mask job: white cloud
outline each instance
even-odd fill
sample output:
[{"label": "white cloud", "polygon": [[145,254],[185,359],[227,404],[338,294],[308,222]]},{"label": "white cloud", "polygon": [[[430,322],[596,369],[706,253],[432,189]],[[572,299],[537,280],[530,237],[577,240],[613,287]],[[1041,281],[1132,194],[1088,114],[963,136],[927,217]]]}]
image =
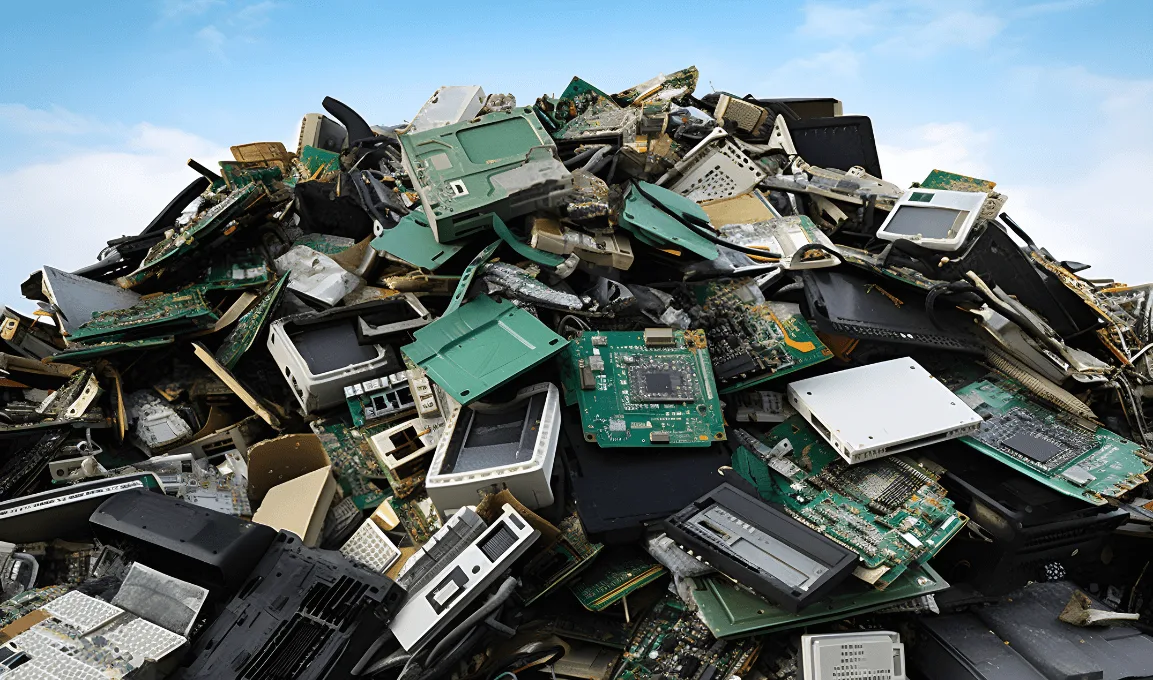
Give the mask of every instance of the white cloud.
[{"label": "white cloud", "polygon": [[827,90],[837,82],[855,81],[859,78],[862,58],[858,52],[847,48],[839,48],[827,51],[790,59],[771,71],[764,81],[765,85],[776,91],[788,91],[793,96],[826,96]]},{"label": "white cloud", "polygon": [[164,0],[160,6],[160,15],[163,20],[176,21],[186,18],[203,14],[213,7],[224,5],[224,0]]},{"label": "white cloud", "polygon": [[195,37],[198,42],[210,53],[222,60],[226,58],[224,52],[223,47],[226,41],[225,35],[214,25],[208,25],[196,32]]},{"label": "white cloud", "polygon": [[879,159],[885,179],[905,188],[915,181],[922,181],[934,168],[979,177],[990,176],[986,155],[993,136],[991,132],[974,130],[970,125],[960,122],[924,124],[907,132],[898,139],[890,143],[878,141]]},{"label": "white cloud", "polygon": [[31,304],[19,298],[19,285],[29,273],[46,264],[70,271],[91,264],[110,238],[138,233],[175,195],[197,176],[184,163],[190,157],[195,157],[211,167],[216,160],[232,157],[228,149],[186,132],[142,124],[127,129],[119,150],[81,150],[62,160],[39,162],[0,174],[0,233],[3,237],[4,266],[0,268],[0,303],[28,309]]},{"label": "white cloud", "polygon": [[0,103],[0,127],[8,128],[11,133],[35,135],[76,135],[107,131],[108,126],[55,105],[47,109],[33,109],[23,104],[9,103]]},{"label": "white cloud", "polygon": [[882,0],[868,4],[809,1],[801,9],[806,21],[796,30],[800,36],[825,42],[860,43],[866,38],[871,39],[869,47],[885,54],[925,57],[951,49],[981,49],[1003,30],[1007,22],[993,10],[981,11],[979,4],[970,9],[959,9],[952,5],[915,0]]}]

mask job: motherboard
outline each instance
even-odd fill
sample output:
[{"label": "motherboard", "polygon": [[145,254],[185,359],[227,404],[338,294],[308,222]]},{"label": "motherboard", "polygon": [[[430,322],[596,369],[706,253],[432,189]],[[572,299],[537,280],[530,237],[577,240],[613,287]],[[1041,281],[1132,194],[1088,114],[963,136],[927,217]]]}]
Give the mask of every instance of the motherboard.
[{"label": "motherboard", "polygon": [[704,328],[709,345],[714,374],[721,393],[737,392],[830,359],[833,355],[804,319],[798,305],[783,302],[767,301],[753,278],[712,281],[694,286],[686,307],[695,327]]},{"label": "motherboard", "polygon": [[985,419],[977,433],[961,438],[963,442],[1062,493],[1101,505],[1147,481],[1146,473],[1153,469],[1153,459],[1143,447],[1089,421],[1034,401],[1022,385],[1008,378],[999,378],[995,374],[956,390],[958,396]]},{"label": "motherboard", "polygon": [[849,465],[799,416],[794,416],[759,437],[746,430],[737,430],[736,439],[740,445],[733,454],[733,469],[753,484],[764,499],[781,505],[791,516],[860,554],[861,562],[854,575],[883,590],[913,564],[923,564],[943,547],[964,525],[969,518],[956,510],[933,473],[904,456],[893,456]]},{"label": "motherboard", "polygon": [[560,357],[562,381],[567,404],[579,404],[585,439],[602,447],[662,445],[669,446],[706,446],[726,438],[721,407],[713,376],[705,332],[651,328],[641,332],[614,331],[578,333]]}]

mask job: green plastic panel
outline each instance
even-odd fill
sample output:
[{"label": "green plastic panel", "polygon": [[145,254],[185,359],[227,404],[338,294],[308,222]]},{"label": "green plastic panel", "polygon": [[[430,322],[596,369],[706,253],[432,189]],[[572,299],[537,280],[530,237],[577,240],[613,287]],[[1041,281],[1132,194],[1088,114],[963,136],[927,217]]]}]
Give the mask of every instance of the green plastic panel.
[{"label": "green plastic panel", "polygon": [[498,301],[486,296],[481,296],[415,332],[415,342],[402,348],[404,354],[427,372],[430,378],[462,405],[472,403],[503,384],[531,369],[568,346],[568,341],[556,334],[530,313],[505,300]]},{"label": "green plastic panel", "polygon": [[658,202],[651,201],[634,186],[630,186],[625,198],[625,203],[619,217],[620,225],[648,244],[661,248],[682,248],[708,260],[716,259],[720,254],[715,244],[683,224],[674,214],[708,223],[708,216],[698,204],[691,200],[664,188],[645,182],[638,182],[642,190]]},{"label": "green plastic panel", "polygon": [[430,271],[434,271],[448,261],[458,252],[467,245],[466,241],[442,244],[438,242],[422,209],[418,209],[403,217],[393,228],[384,230],[382,234],[371,242],[371,247],[380,252],[388,254],[410,264]]}]

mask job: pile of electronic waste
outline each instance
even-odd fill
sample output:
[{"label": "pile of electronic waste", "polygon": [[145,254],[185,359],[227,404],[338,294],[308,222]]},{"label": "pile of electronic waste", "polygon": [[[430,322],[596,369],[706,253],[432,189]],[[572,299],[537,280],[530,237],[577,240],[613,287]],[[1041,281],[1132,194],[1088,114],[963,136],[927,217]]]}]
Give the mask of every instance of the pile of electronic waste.
[{"label": "pile of electronic waste", "polygon": [[189,161],[194,179],[140,234],[113,238],[94,264],[72,273],[44,266],[21,287],[36,313],[4,309],[0,337],[0,678],[293,678],[726,680],[732,678],[983,680],[1153,677],[1153,492],[1146,477],[1153,465],[1153,287],[1087,277],[1084,264],[1055,258],[1004,212],[1007,197],[992,182],[938,170],[908,189],[883,180],[869,117],[842,114],[840,101],[695,93],[699,74],[691,67],[611,95],[576,77],[561,94],[526,103],[473,86],[441,87],[404,126],[373,126],[336,99],[304,117],[296,150],[265,142],[239,145],[217,166]]}]

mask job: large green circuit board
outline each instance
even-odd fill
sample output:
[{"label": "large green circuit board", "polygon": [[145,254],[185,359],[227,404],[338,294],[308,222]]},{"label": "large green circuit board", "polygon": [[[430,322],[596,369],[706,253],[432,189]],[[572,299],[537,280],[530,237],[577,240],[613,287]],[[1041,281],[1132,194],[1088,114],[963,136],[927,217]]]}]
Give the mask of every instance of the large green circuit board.
[{"label": "large green circuit board", "polygon": [[927,564],[912,565],[885,590],[880,591],[860,581],[850,580],[840,585],[826,597],[793,613],[787,611],[723,577],[714,574],[695,580],[696,586],[692,593],[701,618],[717,638],[730,639],[800,628],[826,622],[836,621],[882,609],[900,602],[945,590],[950,585]]},{"label": "large green circuit board", "polygon": [[1099,505],[1105,504],[1107,497],[1116,497],[1147,481],[1146,474],[1153,466],[1153,459],[1144,448],[1088,421],[1033,401],[1023,386],[1011,379],[992,374],[985,379],[974,382],[954,391],[960,398],[985,419],[976,434],[960,438],[963,442],[1059,492]]},{"label": "large green circuit board", "polygon": [[734,676],[744,677],[754,664],[761,649],[761,642],[753,638],[722,643],[715,639],[703,622],[674,595],[666,594],[648,612],[635,631],[622,657],[622,661],[614,676],[614,680],[647,680],[651,678],[675,678],[679,680],[696,680],[706,678],[727,679]]},{"label": "large green circuit board", "polygon": [[649,446],[706,446],[726,438],[722,410],[714,380],[704,331],[672,331],[668,329],[649,329],[643,332],[579,332],[559,358],[566,403],[579,405],[585,439],[604,447]]},{"label": "large green circuit board", "polygon": [[715,378],[722,394],[736,392],[830,359],[833,354],[820,340],[801,314],[798,305],[766,300],[753,278],[714,281],[692,286],[692,306],[687,310],[695,325],[705,329]]},{"label": "large green circuit board", "polygon": [[76,329],[69,337],[70,342],[94,343],[138,339],[142,336],[170,335],[209,328],[217,321],[217,317],[201,292],[194,288],[172,293],[168,293],[143,298],[131,307],[94,314],[93,318]]},{"label": "large green circuit board", "polygon": [[931,472],[904,456],[892,456],[853,465],[848,464],[798,416],[793,416],[760,438],[742,429],[735,434],[740,445],[733,454],[733,468],[755,486],[765,500],[781,505],[791,516],[860,554],[861,562],[854,574],[883,590],[913,564],[923,564],[943,547],[964,525],[968,518],[954,508],[945,491]]}]

